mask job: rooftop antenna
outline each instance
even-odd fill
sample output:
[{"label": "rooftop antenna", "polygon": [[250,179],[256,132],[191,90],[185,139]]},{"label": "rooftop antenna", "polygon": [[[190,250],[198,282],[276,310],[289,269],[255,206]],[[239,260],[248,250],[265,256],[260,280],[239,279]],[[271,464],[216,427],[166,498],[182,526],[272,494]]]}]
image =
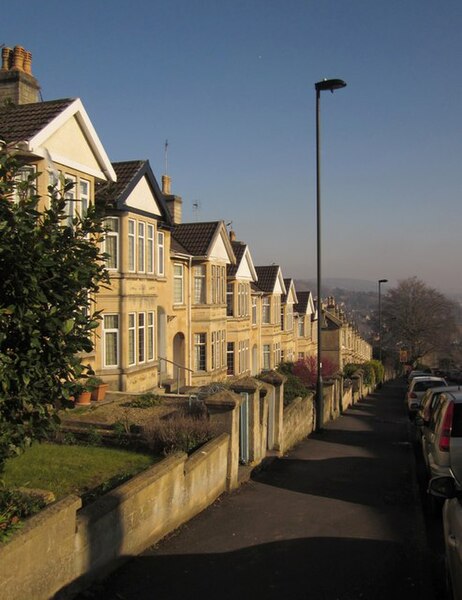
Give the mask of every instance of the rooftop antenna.
[{"label": "rooftop antenna", "polygon": [[164,152],[165,168],[165,175],[168,175],[168,139],[165,140],[164,148]]},{"label": "rooftop antenna", "polygon": [[198,200],[194,200],[192,205],[194,217],[194,220],[197,221],[198,219],[200,208],[200,201]]}]

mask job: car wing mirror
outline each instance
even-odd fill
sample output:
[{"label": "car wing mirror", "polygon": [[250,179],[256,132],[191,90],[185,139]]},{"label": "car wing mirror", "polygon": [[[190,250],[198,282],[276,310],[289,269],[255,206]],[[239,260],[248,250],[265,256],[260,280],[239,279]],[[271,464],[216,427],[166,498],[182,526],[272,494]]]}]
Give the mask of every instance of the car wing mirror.
[{"label": "car wing mirror", "polygon": [[431,479],[428,486],[428,491],[431,495],[436,497],[448,499],[453,498],[461,494],[457,488],[456,483],[453,477],[447,476],[442,476],[440,477],[436,477]]}]

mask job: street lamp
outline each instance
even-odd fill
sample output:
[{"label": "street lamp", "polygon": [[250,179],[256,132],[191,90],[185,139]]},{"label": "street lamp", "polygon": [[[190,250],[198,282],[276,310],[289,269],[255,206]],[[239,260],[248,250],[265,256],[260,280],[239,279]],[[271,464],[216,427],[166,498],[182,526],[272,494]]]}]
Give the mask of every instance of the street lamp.
[{"label": "street lamp", "polygon": [[316,97],[316,187],[317,191],[316,198],[317,232],[317,296],[318,318],[317,343],[317,367],[316,420],[316,431],[321,431],[323,423],[323,391],[322,368],[322,340],[321,336],[322,322],[321,280],[321,196],[320,173],[320,96],[322,91],[332,91],[345,87],[347,84],[342,79],[333,79],[325,80],[315,83]]},{"label": "street lamp", "polygon": [[378,327],[379,333],[378,337],[379,347],[379,360],[381,363],[382,357],[382,335],[381,312],[381,284],[386,283],[389,281],[386,279],[381,279],[379,280],[378,281],[378,316],[379,322]]}]

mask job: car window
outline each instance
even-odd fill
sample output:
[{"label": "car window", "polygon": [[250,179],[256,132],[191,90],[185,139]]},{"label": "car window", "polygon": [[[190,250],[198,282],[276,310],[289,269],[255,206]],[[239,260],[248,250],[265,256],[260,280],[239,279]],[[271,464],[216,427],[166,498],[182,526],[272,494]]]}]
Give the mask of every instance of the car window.
[{"label": "car window", "polygon": [[455,403],[454,408],[454,413],[452,425],[451,437],[462,437],[462,404]]},{"label": "car window", "polygon": [[436,386],[444,385],[439,382],[435,381],[431,381],[426,380],[428,381],[417,381],[414,386],[413,391],[418,392],[422,392],[427,390],[433,387],[438,387]]}]

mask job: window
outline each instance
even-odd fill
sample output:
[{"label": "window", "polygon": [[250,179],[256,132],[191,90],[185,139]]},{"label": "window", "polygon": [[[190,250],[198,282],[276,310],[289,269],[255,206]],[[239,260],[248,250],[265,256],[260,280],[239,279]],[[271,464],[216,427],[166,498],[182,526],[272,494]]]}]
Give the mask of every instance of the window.
[{"label": "window", "polygon": [[154,312],[148,312],[147,315],[147,357],[148,361],[154,360],[155,353],[154,351],[155,335],[155,331],[154,326],[155,328]]},{"label": "window", "polygon": [[280,311],[281,317],[281,321],[280,326],[282,331],[286,330],[285,329],[285,317],[284,308],[285,307],[281,306],[281,313]]},{"label": "window", "polygon": [[184,274],[184,269],[182,264],[174,264],[174,287],[173,291],[174,297],[174,304],[183,304],[184,300],[184,288],[183,284]]},{"label": "window", "polygon": [[129,313],[128,316],[128,363],[130,366],[135,364],[136,360],[136,349],[135,326],[135,313]]},{"label": "window", "polygon": [[226,364],[226,330],[222,330],[221,333],[221,365],[223,368]]},{"label": "window", "polygon": [[279,342],[274,344],[274,365],[276,366],[280,364],[281,362],[281,347]]},{"label": "window", "polygon": [[270,306],[270,298],[268,297],[263,297],[262,302],[262,323],[264,324],[268,324],[271,322],[270,319],[271,315]]},{"label": "window", "polygon": [[198,334],[194,334],[194,367],[195,371],[206,371],[206,333],[200,333]]},{"label": "window", "polygon": [[115,314],[109,314],[103,316],[103,343],[104,367],[117,367],[119,363],[119,315]]},{"label": "window", "polygon": [[252,297],[252,325],[257,325],[257,299],[256,297]]},{"label": "window", "polygon": [[87,213],[90,201],[90,182],[84,179],[80,179],[79,184],[79,195],[80,207],[79,213],[83,218]]},{"label": "window", "polygon": [[250,341],[247,340],[239,342],[239,373],[243,373],[248,369],[249,355],[249,342]]},{"label": "window", "polygon": [[264,344],[263,347],[263,369],[268,370],[270,369],[270,358],[271,352],[270,345],[268,344]]},{"label": "window", "polygon": [[227,292],[226,287],[226,268],[222,266],[212,265],[212,304],[225,304]]},{"label": "window", "polygon": [[[14,189],[13,200],[14,203],[18,203],[20,199],[24,199],[26,192],[29,197],[35,193],[36,186],[36,182],[35,177],[29,184],[29,178],[35,174],[35,166],[24,166],[19,168],[15,176],[15,182],[16,184]],[[49,185],[52,185],[51,180]]]},{"label": "window", "polygon": [[65,192],[64,197],[66,201],[64,211],[67,216],[67,226],[72,227],[73,223],[73,219],[75,215],[76,187],[75,188],[76,178],[69,175],[65,175],[65,182],[66,184],[70,182],[73,184],[71,188]]},{"label": "window", "polygon": [[138,222],[138,272],[145,272],[145,223],[141,222]]},{"label": "window", "polygon": [[194,281],[194,291],[193,300],[194,304],[206,304],[206,274],[205,265],[197,265],[193,267]]},{"label": "window", "polygon": [[129,218],[128,225],[128,272],[135,272],[135,221]]},{"label": "window", "polygon": [[165,271],[164,270],[165,253],[164,242],[165,242],[164,237],[164,232],[158,232],[157,237],[157,274],[160,276],[164,276]]},{"label": "window", "polygon": [[230,375],[234,375],[235,371],[234,360],[234,343],[232,342],[228,342],[227,345],[227,374]]},{"label": "window", "polygon": [[303,316],[299,316],[298,323],[298,337],[304,337],[305,333],[305,317]]},{"label": "window", "polygon": [[108,255],[106,259],[106,265],[109,270],[117,270],[119,266],[119,219],[116,217],[109,217],[104,220],[106,228],[104,247],[104,252]]},{"label": "window", "polygon": [[155,232],[154,225],[150,224],[147,224],[147,254],[146,258],[147,262],[147,273],[151,274],[154,273],[154,236]]},{"label": "window", "polygon": [[275,297],[274,300],[274,323],[277,324],[277,315],[279,315],[281,311],[281,304],[280,297]]},{"label": "window", "polygon": [[211,332],[212,358],[212,370],[219,368],[220,364],[220,345],[219,332]]},{"label": "window", "polygon": [[226,294],[227,298],[227,316],[233,316],[234,314],[234,284],[232,283],[228,283],[227,286],[227,290]]},{"label": "window", "polygon": [[145,363],[145,348],[146,348],[145,344],[146,340],[145,333],[146,332],[145,313],[139,313],[138,316],[138,363]]}]

